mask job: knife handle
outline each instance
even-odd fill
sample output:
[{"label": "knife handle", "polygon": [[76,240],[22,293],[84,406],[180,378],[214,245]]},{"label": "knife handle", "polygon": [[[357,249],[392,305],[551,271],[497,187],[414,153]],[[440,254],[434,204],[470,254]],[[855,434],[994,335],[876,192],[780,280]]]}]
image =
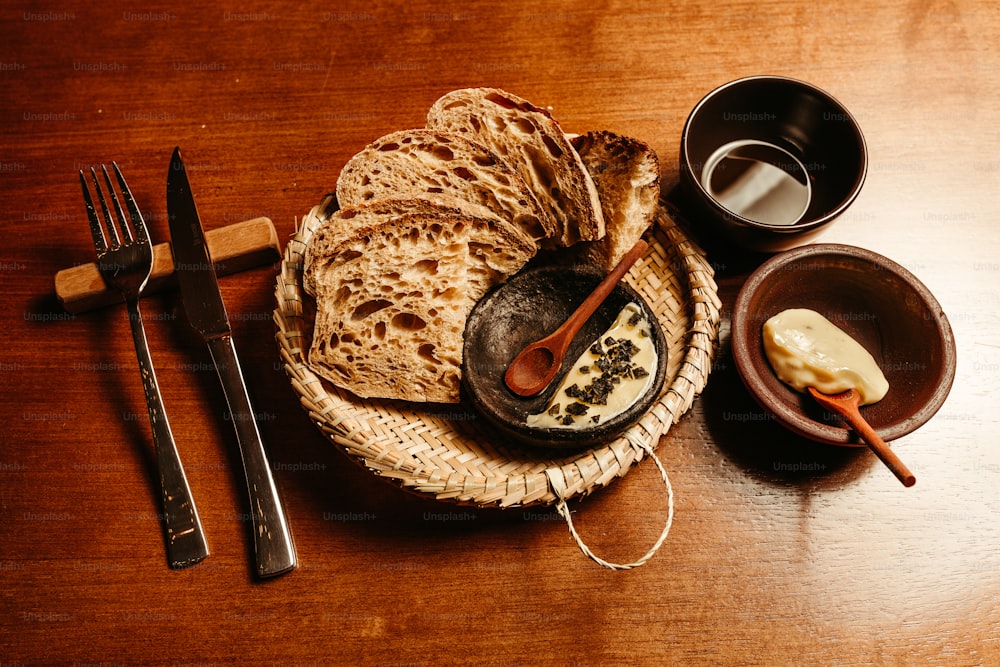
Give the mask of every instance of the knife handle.
[{"label": "knife handle", "polygon": [[257,573],[260,577],[270,577],[295,569],[297,559],[289,528],[263,445],[231,335],[209,339],[207,343],[222,385],[236,432],[246,478],[254,539]]}]

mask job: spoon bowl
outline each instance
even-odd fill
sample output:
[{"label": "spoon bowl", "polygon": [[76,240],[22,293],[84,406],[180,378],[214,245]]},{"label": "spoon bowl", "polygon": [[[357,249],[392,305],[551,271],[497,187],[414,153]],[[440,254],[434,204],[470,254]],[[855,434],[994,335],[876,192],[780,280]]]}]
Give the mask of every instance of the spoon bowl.
[{"label": "spoon bowl", "polygon": [[539,341],[524,349],[509,367],[505,376],[505,381],[508,387],[517,394],[524,396],[531,396],[543,390],[552,380],[561,363],[552,349],[543,345],[538,345]]}]

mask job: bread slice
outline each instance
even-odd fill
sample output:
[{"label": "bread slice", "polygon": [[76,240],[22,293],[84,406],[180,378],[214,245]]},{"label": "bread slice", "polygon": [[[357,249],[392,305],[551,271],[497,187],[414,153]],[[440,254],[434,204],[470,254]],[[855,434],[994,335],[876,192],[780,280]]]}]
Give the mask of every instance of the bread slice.
[{"label": "bread slice", "polygon": [[548,111],[510,93],[496,88],[469,88],[452,91],[443,96],[432,105],[427,118],[427,127],[459,134],[484,144],[520,174],[531,187],[535,196],[548,216],[558,221],[556,245],[569,246],[580,240],[595,240],[604,237],[605,224],[597,191],[592,180],[576,152],[567,140],[559,124]]},{"label": "bread slice", "polygon": [[346,235],[333,224],[318,228],[308,242],[307,267],[318,309],[307,363],[318,374],[360,397],[446,403],[459,403],[465,322],[475,303],[492,287],[520,269],[535,254],[536,246],[506,222],[447,211],[437,213],[411,212],[388,218],[362,212],[352,218],[370,220]]},{"label": "bread slice", "polygon": [[352,157],[343,168],[338,179],[336,196],[343,208],[390,196],[427,195],[444,195],[486,207],[501,217],[512,222],[537,242],[554,233],[555,223],[546,217],[531,190],[521,177],[484,146],[461,136],[430,129],[410,129],[396,132],[383,136]]},{"label": "bread slice", "polygon": [[[470,216],[481,218],[505,229],[505,233],[519,234],[527,244],[534,245],[533,239],[483,206],[443,195],[398,196],[381,198],[341,209],[335,195],[327,195],[321,203],[313,208],[308,215],[319,219],[317,224],[311,224],[315,228],[323,227],[324,247],[334,247],[338,237],[346,238],[360,227],[369,226],[406,215],[420,213],[435,215]],[[304,260],[303,286],[309,294],[314,294],[313,277],[316,269],[307,270],[312,265],[310,253],[314,246],[310,244],[305,247]],[[308,216],[303,224],[310,223]]]},{"label": "bread slice", "polygon": [[580,259],[590,262],[610,271],[653,223],[660,195],[660,177],[658,157],[652,148],[640,140],[607,131],[593,131],[573,138],[572,143],[594,181],[598,190],[606,224],[606,236],[599,241],[583,243],[577,246]]}]

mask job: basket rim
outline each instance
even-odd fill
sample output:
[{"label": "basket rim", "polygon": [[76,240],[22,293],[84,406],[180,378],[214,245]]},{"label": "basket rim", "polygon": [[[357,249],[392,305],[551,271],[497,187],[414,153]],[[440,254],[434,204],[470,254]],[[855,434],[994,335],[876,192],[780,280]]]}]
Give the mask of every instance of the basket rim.
[{"label": "basket rim", "polygon": [[[279,349],[288,378],[310,420],[329,440],[367,470],[417,494],[464,505],[510,507],[553,504],[590,493],[623,476],[655,448],[674,422],[686,413],[706,385],[718,345],[721,306],[713,269],[701,248],[692,241],[662,205],[658,207],[649,245],[669,260],[653,272],[642,259],[627,276],[631,285],[642,279],[658,284],[674,278],[682,289],[678,306],[686,317],[686,329],[682,332],[684,353],[672,377],[668,376],[660,397],[638,422],[613,441],[573,452],[535,451],[491,441],[484,450],[470,439],[470,449],[458,450],[440,437],[470,429],[456,420],[434,421],[433,407],[392,401],[360,399],[314,374],[305,361],[311,335],[304,305],[313,299],[305,293],[301,280],[305,246],[314,231],[325,222],[325,203],[316,206],[299,223],[285,247],[276,281],[274,318]],[[483,461],[490,473],[470,473],[434,463],[458,458]],[[484,422],[473,425],[479,437],[494,435]],[[411,440],[417,432],[426,436],[426,440]],[[401,448],[408,441],[412,449]]]}]

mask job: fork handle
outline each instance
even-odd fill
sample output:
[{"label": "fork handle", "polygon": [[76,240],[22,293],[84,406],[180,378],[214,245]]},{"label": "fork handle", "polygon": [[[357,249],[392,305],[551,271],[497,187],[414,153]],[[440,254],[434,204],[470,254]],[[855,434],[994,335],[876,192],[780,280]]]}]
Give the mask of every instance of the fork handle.
[{"label": "fork handle", "polygon": [[163,518],[166,534],[168,560],[172,568],[183,568],[200,562],[210,553],[194,500],[192,496],[163,404],[150,354],[137,299],[126,299],[129,319],[143,383],[148,413],[151,425],[162,497]]},{"label": "fork handle", "polygon": [[297,558],[286,517],[263,445],[231,335],[207,339],[207,343],[222,385],[236,433],[246,478],[254,540],[257,574],[262,577],[270,577],[295,569]]}]

